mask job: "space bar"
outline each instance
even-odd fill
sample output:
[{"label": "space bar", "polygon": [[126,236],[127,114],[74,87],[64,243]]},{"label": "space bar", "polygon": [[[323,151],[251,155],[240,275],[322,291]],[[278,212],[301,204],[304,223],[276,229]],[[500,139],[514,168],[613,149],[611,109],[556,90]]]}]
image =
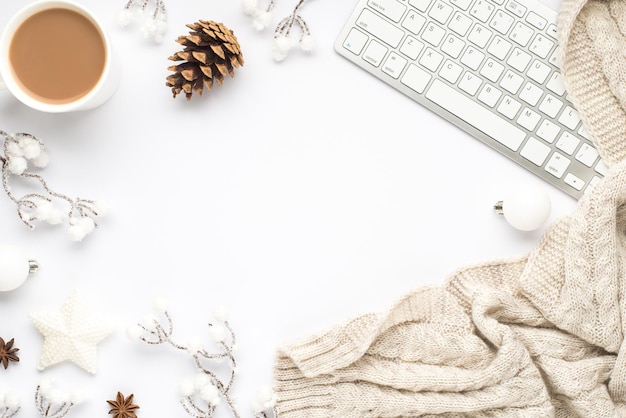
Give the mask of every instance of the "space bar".
[{"label": "space bar", "polygon": [[435,80],[430,88],[426,93],[426,97],[433,102],[466,122],[495,140],[513,151],[517,151],[526,136],[525,132],[489,111],[476,102],[454,89],[448,86],[439,80]]}]

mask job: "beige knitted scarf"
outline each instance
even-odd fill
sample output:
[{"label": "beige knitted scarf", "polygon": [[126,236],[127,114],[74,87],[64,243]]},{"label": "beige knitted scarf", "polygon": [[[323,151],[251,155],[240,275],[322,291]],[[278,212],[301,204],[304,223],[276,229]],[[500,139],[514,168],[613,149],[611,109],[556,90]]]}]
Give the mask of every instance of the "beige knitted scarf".
[{"label": "beige knitted scarf", "polygon": [[580,200],[574,212],[549,228],[534,251],[521,259],[479,265],[459,270],[442,287],[417,289],[401,298],[388,312],[363,315],[310,338],[278,349],[275,367],[275,388],[280,418],[347,418],[440,416],[457,417],[626,417],[626,350],[624,342],[626,310],[626,160],[626,2],[622,0],[563,0],[559,17],[559,40],[562,52],[562,69],[569,94],[610,170],[608,175]]}]

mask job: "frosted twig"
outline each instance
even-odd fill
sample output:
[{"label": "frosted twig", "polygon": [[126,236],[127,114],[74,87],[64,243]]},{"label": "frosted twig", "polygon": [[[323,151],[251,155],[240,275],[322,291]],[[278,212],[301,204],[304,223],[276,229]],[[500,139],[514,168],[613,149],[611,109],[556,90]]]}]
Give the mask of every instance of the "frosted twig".
[{"label": "frosted twig", "polygon": [[[164,0],[129,0],[121,11],[117,15],[118,24],[123,27],[128,26],[137,16],[146,15],[140,31],[146,39],[152,38],[155,43],[161,43],[167,30],[167,15]],[[148,5],[153,5],[152,13],[147,16]]]},{"label": "frosted twig", "polygon": [[[45,221],[50,224],[60,224],[65,222],[69,223],[68,234],[73,241],[80,241],[97,227],[95,218],[104,215],[106,208],[101,202],[80,198],[73,198],[52,190],[42,176],[28,170],[30,164],[37,168],[43,168],[47,166],[49,158],[44,149],[43,142],[31,134],[25,133],[10,134],[0,130],[0,137],[3,141],[3,155],[0,155],[2,186],[8,197],[16,204],[19,217],[30,229],[34,229],[36,221]],[[10,183],[12,178],[21,178],[40,190],[19,197],[15,194]],[[54,201],[60,201],[65,203],[65,209],[55,206]]]},{"label": "frosted twig", "polygon": [[[195,418],[214,418],[217,406],[223,401],[231,415],[235,418],[241,418],[232,397],[231,392],[238,370],[234,352],[236,348],[236,336],[223,311],[217,312],[216,317],[221,324],[215,323],[208,323],[208,332],[218,347],[218,351],[211,351],[203,347],[201,341],[193,340],[186,344],[181,344],[173,340],[173,321],[163,302],[155,304],[161,317],[149,316],[128,330],[129,337],[139,340],[151,345],[167,344],[190,355],[198,371],[198,375],[193,379],[187,379],[180,384],[180,403],[187,414]],[[276,417],[275,404],[275,396],[271,390],[265,389],[258,392],[253,408],[254,418],[265,418]],[[225,377],[221,377],[212,368],[216,363],[227,361],[229,373]]]}]

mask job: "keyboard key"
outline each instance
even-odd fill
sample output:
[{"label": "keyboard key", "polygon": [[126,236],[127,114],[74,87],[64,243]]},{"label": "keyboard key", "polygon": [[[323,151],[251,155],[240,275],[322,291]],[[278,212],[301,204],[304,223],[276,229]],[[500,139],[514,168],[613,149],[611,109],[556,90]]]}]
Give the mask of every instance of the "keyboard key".
[{"label": "keyboard key", "polygon": [[515,1],[511,0],[505,5],[506,9],[514,14],[519,17],[523,17],[526,12],[526,7],[520,4]]},{"label": "keyboard key", "polygon": [[537,130],[537,134],[540,138],[549,143],[553,143],[557,136],[560,131],[560,127],[549,120],[545,119]]},{"label": "keyboard key", "polygon": [[541,119],[540,115],[527,107],[521,112],[521,113],[516,122],[521,126],[527,129],[532,132],[535,128]]},{"label": "keyboard key", "polygon": [[424,44],[418,40],[408,35],[400,48],[400,52],[404,54],[413,60],[417,59],[424,46]]},{"label": "keyboard key", "polygon": [[396,0],[369,0],[367,5],[379,12],[391,20],[395,22],[399,22],[406,9],[405,5]]},{"label": "keyboard key", "polygon": [[443,60],[444,56],[430,48],[427,48],[419,61],[419,63],[425,67],[433,72],[437,71],[439,66]]},{"label": "keyboard key", "polygon": [[525,20],[532,25],[537,28],[541,30],[543,30],[547,25],[547,20],[536,13],[534,12],[530,12],[526,18]]},{"label": "keyboard key", "polygon": [[563,103],[555,97],[550,94],[547,94],[539,106],[539,110],[551,118],[554,118],[558,113],[562,107]]},{"label": "keyboard key", "polygon": [[459,88],[467,93],[471,95],[475,95],[480,87],[482,83],[482,79],[470,72],[466,72],[463,77],[459,83]]},{"label": "keyboard key", "polygon": [[582,163],[588,167],[592,167],[599,155],[597,150],[588,144],[584,143],[580,148],[576,154],[575,158]]},{"label": "keyboard key", "polygon": [[471,8],[470,10],[470,14],[481,22],[486,23],[491,16],[495,8],[492,4],[485,0],[477,0]]},{"label": "keyboard key", "polygon": [[565,88],[562,75],[558,72],[554,72],[546,85],[548,89],[559,96],[562,96],[565,92]]},{"label": "keyboard key", "polygon": [[443,51],[455,59],[458,58],[461,52],[465,46],[465,42],[450,33],[445,40],[441,47],[442,51]]},{"label": "keyboard key", "polygon": [[490,27],[494,29],[500,33],[504,35],[507,33],[513,24],[515,19],[508,14],[502,11],[496,11],[494,17],[490,23]]},{"label": "keyboard key", "polygon": [[546,37],[538,33],[533,40],[529,48],[531,52],[542,58],[546,58],[556,43],[552,41]]},{"label": "keyboard key", "polygon": [[428,8],[431,2],[431,0],[409,0],[409,4],[414,7],[423,12],[425,12]]},{"label": "keyboard key", "polygon": [[516,48],[512,53],[507,62],[510,66],[519,71],[523,73],[530,62],[532,57],[530,55],[518,48]]},{"label": "keyboard key", "polygon": [[580,140],[567,131],[564,131],[556,142],[556,147],[563,151],[568,155],[572,155],[579,144]]},{"label": "keyboard key", "polygon": [[450,0],[450,3],[463,10],[467,10],[469,7],[472,1],[473,0]]},{"label": "keyboard key", "polygon": [[521,156],[538,166],[542,166],[551,151],[550,147],[546,145],[540,141],[532,137],[530,137],[522,149],[520,153]]},{"label": "keyboard key", "polygon": [[550,24],[546,32],[548,35],[555,39],[557,39],[558,36],[557,27],[555,24]]},{"label": "keyboard key", "polygon": [[559,122],[570,129],[574,130],[580,121],[580,118],[577,111],[573,107],[567,106],[559,118]]},{"label": "keyboard key", "polygon": [[605,176],[608,174],[608,169],[605,164],[602,160],[599,160],[595,167],[595,171],[600,174],[600,175]]},{"label": "keyboard key", "polygon": [[502,92],[496,88],[488,84],[485,84],[482,89],[479,95],[478,94],[478,99],[485,104],[490,107],[494,107],[501,96]]},{"label": "keyboard key", "polygon": [[463,95],[453,88],[446,85],[441,80],[434,80],[432,85],[426,93],[426,97],[434,103],[440,106],[459,118],[472,125],[476,128],[513,151],[517,151],[526,136],[525,132],[501,118],[496,116],[490,111],[480,105],[473,100]]},{"label": "keyboard key", "polygon": [[477,70],[485,57],[483,53],[469,45],[465,52],[461,58],[461,63],[467,66],[473,70]]},{"label": "keyboard key", "polygon": [[389,54],[389,56],[382,67],[382,71],[390,76],[395,79],[397,79],[406,65],[408,61],[404,58],[394,52]]},{"label": "keyboard key", "polygon": [[589,133],[585,127],[582,123],[578,131],[578,134],[582,137],[588,140],[590,139]]},{"label": "keyboard key", "polygon": [[402,83],[415,91],[419,93],[423,93],[425,89],[432,77],[429,73],[413,64],[410,64],[407,70],[401,80]]},{"label": "keyboard key", "polygon": [[543,94],[543,90],[539,87],[529,82],[527,82],[520,93],[519,97],[527,103],[532,106],[536,106],[536,105]]},{"label": "keyboard key", "polygon": [[509,96],[505,96],[505,98],[501,102],[497,109],[499,113],[503,114],[503,115],[512,120],[517,114],[517,113],[521,107],[521,103]]},{"label": "keyboard key", "polygon": [[403,21],[402,26],[406,29],[410,31],[414,34],[418,34],[426,23],[426,18],[419,14],[413,10],[410,10],[407,14],[406,18]]},{"label": "keyboard key", "polygon": [[545,171],[551,174],[557,178],[561,178],[569,166],[571,162],[568,158],[557,152],[554,152],[545,167]]},{"label": "keyboard key", "polygon": [[584,181],[573,174],[572,173],[568,173],[564,178],[564,182],[577,190],[582,190],[585,184]]},{"label": "keyboard key", "polygon": [[492,33],[491,31],[483,26],[476,24],[472,29],[467,39],[476,45],[481,48],[485,48],[488,42],[491,37]]},{"label": "keyboard key", "polygon": [[442,2],[441,0],[437,0],[429,12],[429,16],[441,24],[445,24],[453,11],[452,7],[447,4]]},{"label": "keyboard key", "polygon": [[427,24],[427,25],[422,35],[422,39],[434,46],[438,46],[441,42],[445,34],[445,30],[438,26],[432,22]]},{"label": "keyboard key", "polygon": [[534,60],[527,72],[528,77],[529,77],[533,80],[539,84],[543,84],[552,71],[551,67],[542,62],[538,60]]},{"label": "keyboard key", "polygon": [[491,54],[500,60],[503,61],[509,52],[512,47],[512,44],[501,37],[497,35],[491,42],[487,50]]},{"label": "keyboard key", "polygon": [[524,78],[520,76],[511,70],[507,70],[507,71],[500,82],[500,86],[506,90],[513,94],[517,94],[524,81]]},{"label": "keyboard key", "polygon": [[396,48],[399,44],[404,35],[403,31],[368,9],[364,9],[356,21],[356,25],[373,35],[394,48]]},{"label": "keyboard key", "polygon": [[356,55],[360,55],[360,54],[368,39],[368,36],[358,30],[353,28],[350,31],[343,43],[343,47]]},{"label": "keyboard key", "polygon": [[449,28],[456,33],[461,36],[465,36],[473,23],[471,19],[467,16],[457,11],[453,17],[448,25]]},{"label": "keyboard key", "polygon": [[524,47],[528,44],[534,32],[531,28],[527,26],[522,23],[518,22],[514,27],[509,36],[513,41]]},{"label": "keyboard key", "polygon": [[364,60],[377,67],[382,61],[388,50],[384,45],[380,43],[375,40],[372,40],[366,50],[362,57]]},{"label": "keyboard key", "polygon": [[487,78],[489,80],[495,83],[497,81],[504,70],[504,66],[491,58],[488,58],[484,65],[480,71],[480,74]]},{"label": "keyboard key", "polygon": [[462,73],[463,68],[451,60],[447,60],[442,67],[439,74],[442,78],[448,81],[453,84],[457,82]]}]

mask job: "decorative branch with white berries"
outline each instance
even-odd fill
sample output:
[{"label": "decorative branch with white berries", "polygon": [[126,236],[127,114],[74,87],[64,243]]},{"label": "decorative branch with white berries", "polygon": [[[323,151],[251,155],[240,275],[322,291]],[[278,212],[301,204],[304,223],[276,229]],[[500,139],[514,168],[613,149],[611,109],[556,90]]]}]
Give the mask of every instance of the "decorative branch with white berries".
[{"label": "decorative branch with white berries", "polygon": [[[155,304],[155,308],[160,315],[160,319],[152,315],[148,316],[136,325],[129,328],[127,333],[130,339],[137,339],[151,345],[167,344],[190,355],[199,373],[194,379],[188,379],[182,382],[179,387],[180,395],[180,403],[187,414],[195,418],[214,418],[217,406],[223,401],[234,418],[241,418],[230,392],[231,392],[238,370],[234,352],[236,348],[236,339],[235,334],[228,321],[226,312],[222,309],[215,312],[214,316],[223,325],[208,323],[209,334],[220,349],[218,352],[212,352],[202,347],[202,343],[195,339],[186,344],[179,344],[172,339],[173,329],[173,321],[167,310],[167,303],[159,299]],[[276,417],[275,404],[275,397],[272,391],[266,387],[257,392],[257,397],[252,406],[253,413],[255,418],[265,418]],[[226,378],[221,378],[210,366],[227,360],[230,372]]]},{"label": "decorative branch with white berries", "polygon": [[[161,43],[167,30],[167,16],[164,0],[129,0],[123,9],[118,13],[117,18],[118,24],[123,27],[130,25],[136,18],[146,13],[146,16],[140,28],[140,33],[147,39],[152,39],[156,43]],[[148,4],[154,3],[152,14],[147,14]]]},{"label": "decorative branch with white berries", "polygon": [[[46,418],[63,418],[71,411],[74,406],[82,402],[82,394],[78,391],[64,391],[57,388],[55,382],[50,379],[45,379],[37,386],[35,394],[35,405],[38,412],[39,416]],[[0,418],[11,418],[17,416],[21,409],[20,403],[16,394],[0,390]]]},{"label": "decorative branch with white berries", "polygon": [[[274,42],[272,52],[274,60],[278,62],[283,61],[294,46],[299,45],[304,52],[309,53],[313,51],[315,47],[315,42],[313,37],[307,24],[301,16],[300,12],[306,0],[299,0],[292,13],[279,22],[274,32]],[[242,9],[244,13],[252,18],[252,23],[254,28],[260,31],[264,30],[272,22],[272,13],[275,6],[275,0],[270,0],[265,9],[259,8],[258,0],[242,0]],[[298,27],[300,35],[298,38],[294,38],[294,26]]]},{"label": "decorative branch with white berries", "polygon": [[[16,204],[19,217],[30,229],[34,229],[36,221],[44,221],[52,225],[67,222],[69,226],[67,231],[70,239],[74,241],[80,241],[97,227],[95,218],[104,215],[106,208],[101,202],[79,198],[72,198],[66,195],[53,191],[41,175],[28,171],[30,163],[36,168],[43,168],[47,166],[49,159],[42,142],[33,135],[25,133],[10,134],[0,130],[0,137],[3,141],[3,155],[0,155],[0,160],[3,189],[9,198]],[[10,183],[12,177],[20,178],[31,182],[38,187],[40,191],[28,193],[20,197],[16,196]],[[66,202],[66,209],[55,206],[54,201]]]}]

